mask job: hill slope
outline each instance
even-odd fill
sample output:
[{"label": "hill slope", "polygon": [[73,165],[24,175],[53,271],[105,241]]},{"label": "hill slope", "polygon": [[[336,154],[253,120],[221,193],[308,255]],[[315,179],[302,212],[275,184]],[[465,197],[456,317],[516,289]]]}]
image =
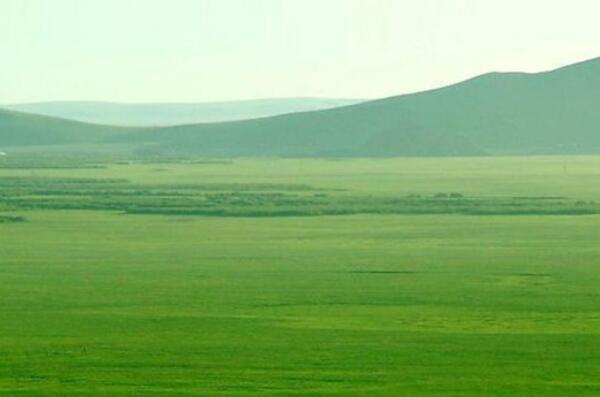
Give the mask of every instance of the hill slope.
[{"label": "hill slope", "polygon": [[437,155],[564,153],[600,153],[600,58],[549,72],[535,74],[513,73],[491,73],[442,89],[384,99],[336,109],[287,115],[263,119],[216,124],[205,124],[156,129],[137,135],[129,135],[124,139],[157,143],[182,150],[209,155],[268,155],[309,156],[330,155],[353,156]]},{"label": "hill slope", "polygon": [[160,126],[229,121],[259,118],[289,113],[326,109],[354,104],[363,100],[345,99],[311,98],[290,98],[288,99],[267,99],[229,102],[201,103],[165,103],[127,104],[103,102],[47,102],[11,105],[2,106],[6,109],[91,123],[128,126]]},{"label": "hill slope", "polygon": [[492,154],[535,154],[600,153],[600,58],[548,72],[536,74],[512,73],[491,73],[448,87],[420,93],[400,96],[333,109],[284,115],[267,118],[230,122],[141,129],[119,129],[7,112],[0,112],[0,144],[59,144],[81,142],[123,143],[139,145],[156,153],[190,153],[207,156],[453,156]]},{"label": "hill slope", "polygon": [[0,109],[0,146],[60,145],[71,144],[103,142],[112,138],[117,134],[136,131],[136,129],[131,129],[81,123],[62,119],[16,112]]}]

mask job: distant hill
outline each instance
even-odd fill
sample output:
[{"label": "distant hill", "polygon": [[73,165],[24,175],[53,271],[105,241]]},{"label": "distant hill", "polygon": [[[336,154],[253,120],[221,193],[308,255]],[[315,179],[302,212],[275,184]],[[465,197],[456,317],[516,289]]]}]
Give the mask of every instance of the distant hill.
[{"label": "distant hill", "polygon": [[186,124],[219,122],[259,118],[289,113],[302,112],[326,109],[354,104],[365,101],[356,99],[302,98],[284,98],[282,99],[266,99],[228,102],[202,103],[163,103],[133,104],[102,102],[79,102],[75,101],[57,102],[43,102],[0,106],[5,109],[62,118],[90,123],[125,126],[166,126]]},{"label": "distant hill", "polygon": [[452,86],[430,91],[373,101],[351,106],[322,111],[294,114],[249,121],[185,126],[157,129],[144,134],[126,135],[122,139],[151,142],[208,155],[353,156],[404,156],[506,154],[600,153],[600,58],[548,72],[535,74],[515,73],[490,73]]},{"label": "distant hill", "polygon": [[[27,125],[30,132],[49,128],[46,124],[56,127],[56,143],[65,143],[70,135],[80,140],[93,139],[97,142],[133,144],[155,154],[176,152],[208,156],[453,156],[515,154],[600,154],[600,58],[547,72],[535,74],[517,73],[490,73],[449,87],[326,110],[290,114],[252,120],[116,131],[108,127],[80,125],[81,135],[73,124],[64,124],[70,133],[61,135],[59,126],[64,120],[34,119]],[[6,132],[0,113],[0,145],[22,133],[18,127]]]},{"label": "distant hill", "polygon": [[109,140],[116,134],[137,131],[133,129],[88,124],[50,117],[28,114],[0,109],[0,151],[3,147],[45,145],[67,145],[85,143],[95,143]]}]

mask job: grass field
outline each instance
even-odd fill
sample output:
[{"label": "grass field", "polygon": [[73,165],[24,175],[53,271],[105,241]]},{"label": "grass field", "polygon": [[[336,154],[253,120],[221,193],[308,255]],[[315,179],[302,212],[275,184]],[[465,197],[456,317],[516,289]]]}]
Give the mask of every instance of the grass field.
[{"label": "grass field", "polygon": [[[594,214],[596,201],[600,202],[600,157],[463,158],[459,159],[254,160],[163,162],[128,162],[112,159],[47,159],[24,156],[0,161],[0,396],[111,396],[368,396],[447,397],[496,396],[597,397],[600,393],[600,215]],[[214,216],[131,213],[126,203],[145,209],[202,208],[208,202],[231,210]],[[527,202],[528,211],[454,212],[458,199],[465,207]],[[354,210],[347,214],[323,216],[321,210],[343,205]],[[289,208],[304,207],[299,216],[282,216],[271,208]],[[402,211],[409,197],[427,210]],[[262,207],[261,216],[241,210]],[[563,211],[577,205],[594,211]],[[391,202],[395,211],[376,212]]]}]

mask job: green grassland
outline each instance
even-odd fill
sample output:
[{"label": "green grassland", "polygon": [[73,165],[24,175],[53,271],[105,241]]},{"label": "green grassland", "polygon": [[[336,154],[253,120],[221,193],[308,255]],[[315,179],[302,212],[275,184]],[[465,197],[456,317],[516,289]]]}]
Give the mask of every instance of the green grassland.
[{"label": "green grassland", "polygon": [[271,159],[132,161],[116,158],[23,156],[0,159],[0,396],[111,396],[384,396],[437,397],[503,396],[594,397],[600,395],[600,228],[600,157],[438,158],[328,160],[324,159]]}]

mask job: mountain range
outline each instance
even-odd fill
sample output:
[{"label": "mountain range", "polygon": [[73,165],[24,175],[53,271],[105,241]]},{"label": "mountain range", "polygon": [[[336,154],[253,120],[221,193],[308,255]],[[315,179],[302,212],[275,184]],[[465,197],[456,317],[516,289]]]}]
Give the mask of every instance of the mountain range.
[{"label": "mountain range", "polygon": [[0,111],[0,148],[22,145],[63,145],[72,143],[129,145],[156,153],[176,153],[212,156],[455,156],[517,154],[587,154],[600,153],[600,58],[541,73],[490,73],[453,85],[433,90],[333,108],[236,121],[139,128],[96,125],[5,110]]}]

